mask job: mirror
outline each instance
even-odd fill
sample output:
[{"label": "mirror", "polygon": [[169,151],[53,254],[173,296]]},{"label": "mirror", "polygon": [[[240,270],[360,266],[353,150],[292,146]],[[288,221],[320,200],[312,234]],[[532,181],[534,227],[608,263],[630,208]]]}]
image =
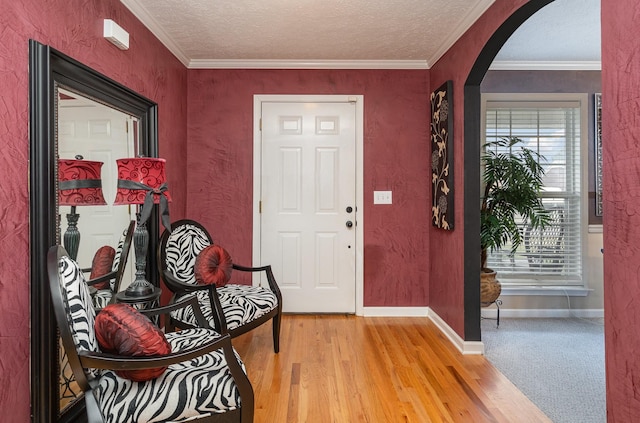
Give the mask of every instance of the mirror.
[{"label": "mirror", "polygon": [[[127,114],[108,105],[102,104],[81,94],[65,88],[57,83],[54,85],[56,120],[56,134],[57,156],[59,160],[80,159],[84,161],[101,163],[100,174],[102,192],[106,205],[95,205],[96,196],[92,195],[86,197],[89,204],[76,203],[75,197],[58,196],[59,233],[64,235],[76,229],[80,236],[76,260],[82,268],[91,268],[94,253],[101,247],[106,245],[116,247],[123,229],[127,228],[131,220],[135,219],[131,207],[113,206],[117,188],[117,158],[137,156],[138,147],[137,140],[138,117]],[[83,395],[73,377],[64,349],[60,344],[59,355],[60,379],[60,410],[64,411]],[[131,250],[122,282],[122,290],[133,280],[133,252]],[[63,246],[73,255],[63,235]],[[73,202],[74,206],[67,204]]]},{"label": "mirror", "polygon": [[[76,226],[80,235],[80,242],[76,260],[82,268],[89,268],[95,252],[104,245],[116,247],[122,232],[136,216],[132,212],[133,208],[113,205],[117,188],[117,173],[116,158],[133,157],[138,154],[137,136],[138,118],[106,105],[97,102],[81,94],[66,89],[56,83],[55,94],[57,117],[56,121],[58,157],[60,160],[79,159],[101,163],[100,172],[102,193],[107,205],[93,205],[96,196],[88,196],[89,205],[77,204],[75,212],[79,216]],[[59,199],[58,209],[60,232],[65,235],[69,229],[69,216],[72,212],[72,206]],[[127,265],[123,285],[124,289],[132,279],[134,265]]]},{"label": "mirror", "polygon": [[[107,205],[78,208],[81,237],[78,261],[82,267],[88,267],[97,247],[107,244],[114,245],[111,233],[91,233],[95,220],[102,220],[101,226],[110,226],[110,231],[118,236],[126,224],[120,224],[118,219],[128,222],[134,211],[122,206],[112,207],[115,190],[116,158],[137,155],[158,158],[157,127],[157,104],[50,47],[31,39],[30,44],[30,177],[30,258],[31,324],[31,408],[34,422],[65,422],[84,420],[84,401],[77,399],[72,380],[67,379],[64,370],[64,351],[60,350],[56,324],[51,306],[47,280],[46,255],[50,246],[63,243],[61,234],[67,229],[66,217],[68,206],[58,206],[57,162],[59,158],[74,158],[77,153],[86,159],[104,162],[102,170],[103,188]],[[147,263],[147,279],[157,287],[159,282],[155,254],[159,230],[157,210],[148,222],[149,240]],[[79,137],[88,124],[93,119],[95,133],[93,137]],[[112,118],[127,122],[128,133],[113,127]],[[108,140],[106,134],[115,132],[118,141]],[[82,115],[95,112],[99,115],[92,117]],[[127,267],[134,267],[131,258]]]}]

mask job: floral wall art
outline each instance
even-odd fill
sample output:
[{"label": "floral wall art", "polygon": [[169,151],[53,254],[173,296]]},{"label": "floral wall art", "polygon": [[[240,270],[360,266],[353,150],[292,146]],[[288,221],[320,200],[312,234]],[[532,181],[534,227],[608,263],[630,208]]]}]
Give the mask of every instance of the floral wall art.
[{"label": "floral wall art", "polygon": [[432,226],[446,230],[453,230],[454,226],[453,163],[453,156],[452,141],[453,133],[452,81],[447,81],[430,95],[431,108],[431,140],[432,198]]},{"label": "floral wall art", "polygon": [[595,215],[602,217],[603,201],[602,194],[603,190],[602,157],[602,112],[601,93],[597,93],[594,95],[595,115],[594,119],[595,123],[595,179],[596,201]]}]

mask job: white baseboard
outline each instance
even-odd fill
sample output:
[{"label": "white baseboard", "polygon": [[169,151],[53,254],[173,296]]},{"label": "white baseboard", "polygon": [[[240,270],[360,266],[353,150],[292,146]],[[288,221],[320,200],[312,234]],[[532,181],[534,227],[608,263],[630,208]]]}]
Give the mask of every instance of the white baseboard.
[{"label": "white baseboard", "polygon": [[433,310],[428,307],[363,307],[362,317],[428,317],[454,346],[463,354],[484,354],[484,343],[477,341],[465,341],[441,318]]},{"label": "white baseboard", "polygon": [[428,316],[438,328],[453,344],[461,353],[467,355],[477,354],[484,355],[484,344],[480,341],[464,341],[441,317],[431,309],[429,308]]},{"label": "white baseboard", "polygon": [[427,317],[429,309],[428,307],[364,307],[363,310],[362,316],[367,317]]},{"label": "white baseboard", "polygon": [[[503,318],[565,318],[573,317],[582,318],[604,318],[604,309],[500,309],[500,317]],[[493,308],[488,308],[486,309],[482,309],[482,316],[495,319],[497,316],[497,309]]]}]

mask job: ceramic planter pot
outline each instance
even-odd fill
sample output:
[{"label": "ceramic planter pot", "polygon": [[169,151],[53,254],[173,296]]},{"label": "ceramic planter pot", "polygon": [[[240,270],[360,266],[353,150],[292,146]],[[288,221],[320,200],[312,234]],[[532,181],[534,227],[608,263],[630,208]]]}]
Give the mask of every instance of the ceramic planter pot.
[{"label": "ceramic planter pot", "polygon": [[481,304],[483,307],[489,305],[497,300],[500,295],[501,291],[501,286],[500,282],[496,278],[496,272],[491,269],[486,268],[481,271]]}]

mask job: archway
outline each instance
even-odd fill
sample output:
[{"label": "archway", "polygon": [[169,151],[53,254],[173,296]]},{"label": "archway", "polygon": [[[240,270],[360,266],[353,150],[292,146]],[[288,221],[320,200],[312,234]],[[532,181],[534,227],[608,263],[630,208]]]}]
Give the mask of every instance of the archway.
[{"label": "archway", "polygon": [[480,178],[480,160],[481,120],[480,109],[481,101],[480,85],[489,67],[504,44],[517,28],[540,9],[555,0],[530,0],[513,13],[495,32],[487,42],[478,56],[465,83],[464,90],[464,214],[465,221],[464,246],[465,263],[464,268],[464,335],[465,341],[481,341],[480,318],[480,277],[479,273],[480,265],[480,213],[479,206]]}]

